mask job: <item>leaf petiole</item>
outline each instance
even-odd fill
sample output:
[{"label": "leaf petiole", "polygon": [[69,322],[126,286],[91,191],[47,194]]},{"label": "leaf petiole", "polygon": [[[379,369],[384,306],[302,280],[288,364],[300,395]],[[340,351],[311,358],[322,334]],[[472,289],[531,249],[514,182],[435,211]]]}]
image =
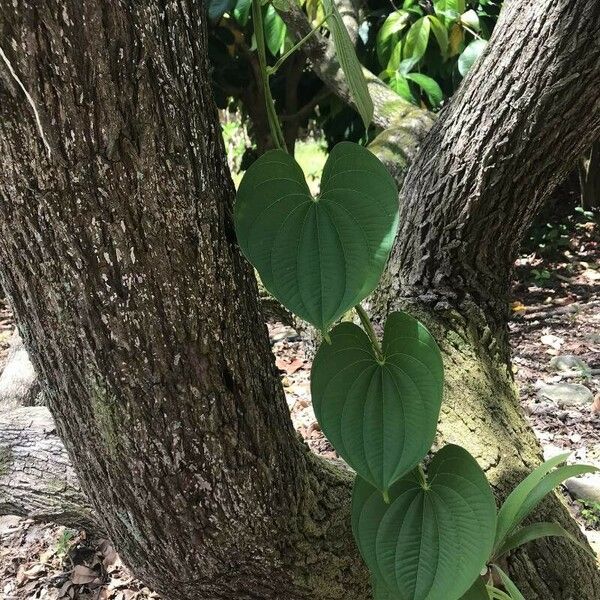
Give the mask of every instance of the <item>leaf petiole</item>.
[{"label": "leaf petiole", "polygon": [[377,358],[378,362],[383,363],[385,359],[382,348],[378,340],[370,320],[366,312],[360,304],[357,304],[354,308],[368,337],[371,342],[372,346]]},{"label": "leaf petiole", "polygon": [[252,0],[252,17],[254,24],[254,29],[259,63],[259,67],[266,108],[267,117],[271,134],[276,147],[287,152],[286,143],[284,138],[276,111],[269,83],[269,76],[267,68],[263,17],[260,0]]},{"label": "leaf petiole", "polygon": [[420,463],[417,467],[417,473],[421,487],[426,490],[430,489],[430,486],[428,482],[422,465]]}]

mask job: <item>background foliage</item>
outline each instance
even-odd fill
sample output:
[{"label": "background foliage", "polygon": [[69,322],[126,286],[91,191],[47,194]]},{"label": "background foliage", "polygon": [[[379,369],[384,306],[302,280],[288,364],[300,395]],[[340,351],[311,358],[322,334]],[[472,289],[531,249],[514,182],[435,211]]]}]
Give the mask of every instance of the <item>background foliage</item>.
[{"label": "background foliage", "polygon": [[[362,64],[380,77],[397,93],[410,102],[438,111],[452,94],[489,39],[500,10],[500,0],[406,0],[397,4],[384,0],[368,0],[360,7],[360,25],[356,42],[356,53]],[[211,3],[210,57],[213,64],[213,84],[219,108],[239,111],[260,154],[271,147],[258,76],[253,37],[254,32],[249,0],[216,0]],[[329,147],[342,140],[359,141],[374,135],[374,127],[366,133],[361,117],[352,109],[331,94],[309,68],[301,54],[295,53],[271,79],[273,96],[282,121],[288,147],[293,148],[293,141],[313,128],[321,129]],[[291,48],[293,41],[285,24],[271,4],[263,7],[266,41],[271,65]],[[325,16],[322,3],[316,0],[299,0],[312,25],[318,25]],[[246,159],[241,163],[244,168],[257,157],[253,148],[248,147]]]}]

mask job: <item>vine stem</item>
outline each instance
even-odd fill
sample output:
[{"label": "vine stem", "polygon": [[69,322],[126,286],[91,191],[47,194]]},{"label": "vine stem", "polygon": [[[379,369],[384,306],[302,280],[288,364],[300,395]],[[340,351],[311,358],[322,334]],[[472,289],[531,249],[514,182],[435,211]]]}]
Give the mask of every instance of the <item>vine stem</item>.
[{"label": "vine stem", "polygon": [[384,357],[383,351],[372,325],[369,317],[363,307],[358,303],[354,308],[366,333],[370,340],[376,355],[379,361],[383,363]]},{"label": "vine stem", "polygon": [[420,463],[417,467],[417,472],[420,484],[425,489],[429,489],[429,484],[427,481],[423,467]]},{"label": "vine stem", "polygon": [[294,52],[298,50],[314,35],[333,14],[334,13],[329,13],[306,35],[282,56],[280,57],[272,67],[267,67],[267,75],[274,75],[284,63]]},{"label": "vine stem", "polygon": [[278,148],[287,152],[286,144],[277,115],[269,84],[269,77],[266,59],[266,54],[264,28],[262,12],[260,0],[252,0],[252,15],[259,62],[259,67],[262,83],[263,92],[265,100],[267,117],[272,137],[275,144]]}]

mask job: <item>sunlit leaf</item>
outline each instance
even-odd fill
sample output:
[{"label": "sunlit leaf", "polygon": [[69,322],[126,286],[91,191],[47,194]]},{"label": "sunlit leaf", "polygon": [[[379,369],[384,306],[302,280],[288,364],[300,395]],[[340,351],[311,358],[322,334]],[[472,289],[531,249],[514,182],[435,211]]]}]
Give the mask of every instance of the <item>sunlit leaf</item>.
[{"label": "sunlit leaf", "polygon": [[382,67],[387,65],[393,49],[399,40],[399,33],[409,25],[410,21],[410,13],[404,10],[400,10],[390,13],[377,34],[376,43],[377,56]]},{"label": "sunlit leaf", "polygon": [[402,43],[400,40],[396,45],[392,51],[390,58],[388,62],[387,69],[389,72],[393,72],[397,71],[401,61],[402,57]]},{"label": "sunlit leaf", "polygon": [[468,45],[459,57],[458,62],[458,70],[463,77],[467,74],[471,67],[475,63],[486,47],[488,43],[486,40],[476,39]]},{"label": "sunlit leaf", "polygon": [[473,31],[477,32],[480,30],[480,26],[479,17],[475,10],[471,9],[461,15],[460,20],[461,23]]},{"label": "sunlit leaf", "polygon": [[443,100],[443,93],[438,83],[432,78],[420,73],[407,73],[405,77],[415,82],[426,94],[431,106],[435,108],[439,106]]},{"label": "sunlit leaf", "polygon": [[264,16],[264,26],[265,38],[267,46],[272,55],[276,55],[280,52],[285,40],[287,29],[285,24],[272,5],[269,5]]},{"label": "sunlit leaf", "polygon": [[[430,20],[423,16],[412,25],[406,37],[403,52],[403,63],[406,63],[405,72],[409,72],[413,65],[414,67],[424,55],[428,44],[431,26]],[[411,66],[408,66],[409,62]]]},{"label": "sunlit leaf", "polygon": [[389,82],[389,87],[393,90],[399,95],[406,100],[414,104],[417,104],[417,100],[411,90],[409,85],[408,80],[405,76],[398,72],[396,72],[392,77]]},{"label": "sunlit leaf", "polygon": [[443,59],[445,60],[448,55],[449,43],[448,32],[443,24],[436,16],[432,15],[428,15],[428,19],[430,23],[432,33],[433,33],[437,41]]},{"label": "sunlit leaf", "polygon": [[252,0],[237,0],[234,10],[234,17],[238,23],[244,26],[247,23],[251,8],[252,4]]}]

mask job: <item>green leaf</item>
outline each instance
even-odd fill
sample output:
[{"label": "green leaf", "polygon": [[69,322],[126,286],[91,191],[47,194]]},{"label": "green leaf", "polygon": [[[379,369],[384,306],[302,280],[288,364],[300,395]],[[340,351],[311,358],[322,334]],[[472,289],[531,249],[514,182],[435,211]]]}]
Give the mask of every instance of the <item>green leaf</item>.
[{"label": "green leaf", "polygon": [[356,55],[355,49],[341,16],[333,0],[323,0],[323,5],[327,14],[332,14],[328,21],[328,25],[331,31],[338,59],[346,78],[353,100],[366,128],[370,125],[373,117],[373,103],[369,93],[366,80],[363,73],[362,67]]},{"label": "green leaf", "polygon": [[430,23],[431,29],[437,41],[443,59],[446,60],[448,55],[449,43],[448,33],[446,27],[442,23],[436,16],[432,15],[428,15],[427,19],[428,19]]},{"label": "green leaf", "polygon": [[319,198],[313,200],[300,167],[291,156],[280,150],[273,150],[263,155],[248,169],[238,189],[234,216],[239,245],[245,255],[258,271],[264,286],[287,308],[324,332],[349,309],[366,297],[377,285],[393,243],[398,223],[398,193],[394,181],[380,161],[368,150],[356,144],[342,142],[334,147],[324,167]]},{"label": "green leaf", "polygon": [[208,5],[208,13],[210,21],[218,21],[222,17],[224,13],[230,11],[235,5],[235,0],[209,0]]},{"label": "green leaf", "polygon": [[507,592],[512,600],[526,600],[516,586],[509,577],[499,566],[494,564],[492,567],[498,574]]},{"label": "green leaf", "polygon": [[443,100],[443,93],[437,82],[433,79],[423,74],[417,73],[409,73],[404,76],[413,81],[425,92],[432,107],[437,108]]},{"label": "green leaf", "polygon": [[417,64],[424,55],[428,44],[431,26],[430,20],[426,17],[422,17],[413,24],[407,34],[403,52],[404,62],[412,64],[410,68],[407,67],[404,72],[408,72],[413,66]]},{"label": "green leaf", "polygon": [[285,24],[272,5],[269,5],[266,10],[264,17],[264,28],[266,43],[269,50],[273,56],[278,55],[285,41],[287,28]]},{"label": "green leaf", "polygon": [[460,55],[458,61],[458,69],[461,75],[464,77],[479,57],[488,44],[487,40],[478,39],[471,42]]},{"label": "green leaf", "polygon": [[491,600],[511,600],[511,597],[503,591],[493,586],[488,585],[486,587],[490,596]]},{"label": "green leaf", "polygon": [[385,585],[384,583],[372,577],[373,596],[374,600],[397,600],[389,589]]},{"label": "green leaf", "polygon": [[[459,600],[490,600],[490,595],[486,585],[482,577],[478,577],[473,585]],[[383,582],[379,582],[372,578],[373,594],[375,600],[403,600],[396,594],[392,594]]]},{"label": "green leaf", "polygon": [[377,56],[382,67],[386,66],[390,58],[392,51],[399,39],[399,32],[403,30],[410,22],[410,13],[403,10],[399,10],[393,12],[388,16],[377,34],[376,43]]},{"label": "green leaf", "polygon": [[470,29],[476,32],[480,31],[480,24],[479,17],[474,9],[470,9],[460,16],[460,22]]},{"label": "green leaf", "polygon": [[459,2],[456,0],[434,0],[434,8],[435,14],[446,19],[448,23],[457,20],[464,11],[464,2],[463,5],[463,10],[460,10]]},{"label": "green leaf", "polygon": [[581,548],[589,554],[595,559],[596,557],[592,550],[587,546],[583,544],[573,535],[567,531],[557,523],[545,522],[541,522],[528,525],[520,528],[506,538],[503,544],[495,553],[495,557],[500,557],[529,542],[545,537],[562,537],[567,539]]},{"label": "green leaf", "polygon": [[399,72],[396,72],[390,80],[389,83],[389,87],[406,100],[414,104],[417,104],[417,100],[413,94],[408,83],[406,77]]},{"label": "green leaf", "polygon": [[484,580],[481,576],[478,576],[471,588],[459,599],[462,600],[491,600]]},{"label": "green leaf", "polygon": [[505,500],[498,513],[497,528],[495,544],[496,546],[513,530],[520,524],[516,519],[520,509],[528,496],[551,470],[567,460],[571,453],[563,453],[544,462],[537,467],[522,481],[517,486]]},{"label": "green leaf", "polygon": [[234,18],[240,25],[245,26],[248,20],[248,19],[252,4],[252,0],[237,0],[234,10]]},{"label": "green leaf", "polygon": [[402,43],[403,42],[399,41],[394,48],[391,54],[386,70],[391,72],[395,72],[398,68],[401,61],[402,53]]},{"label": "green leaf", "polygon": [[315,414],[326,436],[339,453],[360,476],[382,492],[419,463],[434,441],[443,392],[443,366],[440,352],[434,339],[424,326],[405,312],[391,313],[386,321],[382,346],[383,359],[378,361],[368,337],[360,327],[348,322],[336,326],[331,333],[331,343],[322,343],[314,360],[311,374],[311,392]]},{"label": "green leaf", "polygon": [[575,465],[565,466],[553,469],[565,461],[568,456],[568,452],[555,457],[541,464],[516,487],[507,498],[498,513],[498,517],[495,544],[495,550],[503,547],[506,538],[535,508],[543,498],[567,478],[590,472],[594,472],[600,470],[595,467],[583,465]]},{"label": "green leaf", "polygon": [[465,449],[449,444],[438,452],[428,467],[428,482],[420,482],[413,472],[397,482],[390,490],[390,504],[385,503],[380,492],[360,477],[356,479],[353,495],[352,520],[353,532],[362,556],[376,580],[383,583],[391,593],[404,600],[446,600],[457,598],[467,592],[484,567],[492,547],[496,515],[493,495],[483,472]]}]

